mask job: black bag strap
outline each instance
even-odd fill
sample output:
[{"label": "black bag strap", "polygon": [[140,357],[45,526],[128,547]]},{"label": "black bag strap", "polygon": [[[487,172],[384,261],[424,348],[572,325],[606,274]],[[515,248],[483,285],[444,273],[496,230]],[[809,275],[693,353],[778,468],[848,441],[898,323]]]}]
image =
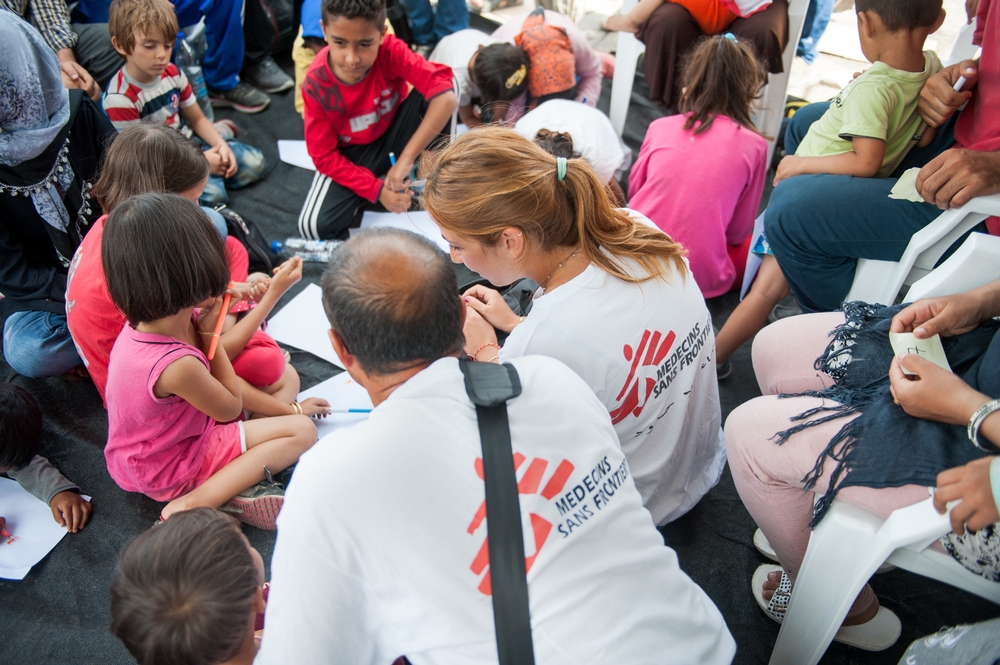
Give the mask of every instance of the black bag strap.
[{"label": "black bag strap", "polygon": [[464,375],[467,393],[476,407],[482,450],[486,503],[488,547],[493,608],[500,665],[534,665],[522,526],[506,401],[521,394],[520,378],[512,365],[475,362],[460,358],[460,366]]}]

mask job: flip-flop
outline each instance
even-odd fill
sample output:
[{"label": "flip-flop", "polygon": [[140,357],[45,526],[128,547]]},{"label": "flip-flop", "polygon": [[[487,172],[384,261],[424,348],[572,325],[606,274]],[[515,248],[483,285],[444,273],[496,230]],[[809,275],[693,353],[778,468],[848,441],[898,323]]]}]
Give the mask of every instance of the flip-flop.
[{"label": "flip-flop", "polygon": [[[866,623],[853,626],[842,626],[834,636],[834,641],[868,651],[882,651],[892,646],[898,639],[901,633],[901,623],[897,616],[889,609],[880,605],[876,616]],[[783,622],[791,593],[792,585],[788,575],[777,565],[763,564],[755,570],[751,583],[753,595],[758,604],[768,617],[779,623]],[[770,601],[763,599],[763,585],[770,572],[782,572],[781,581]]]},{"label": "flip-flop", "polygon": [[[780,564],[780,562],[773,548],[760,528],[755,531],[753,538],[753,543],[758,552],[770,560]],[[876,575],[889,572],[897,567],[887,562],[881,565],[876,571]],[[719,376],[720,381],[723,377]]]}]

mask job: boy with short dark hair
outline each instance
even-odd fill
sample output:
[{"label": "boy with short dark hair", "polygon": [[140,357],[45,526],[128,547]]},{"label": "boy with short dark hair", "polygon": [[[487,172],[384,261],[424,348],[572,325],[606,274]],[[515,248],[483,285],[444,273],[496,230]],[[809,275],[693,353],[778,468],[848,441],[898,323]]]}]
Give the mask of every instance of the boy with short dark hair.
[{"label": "boy with short dark hair", "polygon": [[[213,124],[203,113],[187,78],[170,59],[178,29],[177,19],[172,8],[162,0],[112,0],[109,10],[109,31],[114,48],[127,62],[110,81],[102,103],[109,118],[119,130],[132,123],[146,120],[164,124],[179,130],[190,138],[194,134],[209,163],[211,176],[198,202],[208,207],[228,203],[226,188],[239,188],[260,180],[265,166],[263,154],[259,149],[234,140],[237,126],[229,120]],[[220,128],[228,135],[224,139]]]},{"label": "boy with short dark hair", "polygon": [[[327,47],[320,51],[306,75],[303,90],[306,145],[317,171],[299,218],[299,232],[305,238],[335,238],[359,223],[366,205],[378,203],[390,212],[403,213],[409,208],[412,198],[405,184],[416,159],[445,126],[457,105],[450,67],[428,62],[411,51],[403,41],[385,33],[385,0],[323,0],[322,25]],[[407,97],[408,85],[414,87]]]},{"label": "boy with short dark hair", "polygon": [[[90,503],[79,495],[79,487],[65,478],[44,458],[38,455],[42,433],[42,414],[34,397],[25,389],[9,383],[0,383],[0,472],[17,481],[24,489],[49,506],[55,521],[73,534],[84,527],[92,510]],[[5,519],[0,515],[0,529],[5,528]]]}]

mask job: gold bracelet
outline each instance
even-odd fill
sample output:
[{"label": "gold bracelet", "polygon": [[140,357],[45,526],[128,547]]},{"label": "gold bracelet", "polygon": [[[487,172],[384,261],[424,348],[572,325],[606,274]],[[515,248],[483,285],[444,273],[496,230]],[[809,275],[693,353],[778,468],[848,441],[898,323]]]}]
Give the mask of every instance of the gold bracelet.
[{"label": "gold bracelet", "polygon": [[295,414],[298,415],[303,415],[304,413],[302,406],[296,401],[292,401],[291,405]]}]

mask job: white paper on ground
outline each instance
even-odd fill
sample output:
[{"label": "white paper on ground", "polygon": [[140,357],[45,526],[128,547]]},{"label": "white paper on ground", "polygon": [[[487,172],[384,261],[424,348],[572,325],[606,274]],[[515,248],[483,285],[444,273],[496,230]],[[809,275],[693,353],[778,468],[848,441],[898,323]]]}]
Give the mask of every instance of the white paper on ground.
[{"label": "white paper on ground", "polygon": [[318,285],[310,284],[268,320],[266,332],[278,342],[306,351],[342,368],[342,363],[332,347],[328,333],[330,327],[322,303],[322,290]]},{"label": "white paper on ground", "polygon": [[[353,381],[346,371],[300,393],[298,398],[300,402],[310,397],[316,397],[326,399],[334,409],[339,408],[343,409],[358,408],[369,409],[374,407],[366,390],[360,385]],[[369,414],[334,413],[322,419],[313,418],[316,425],[319,439],[338,429],[349,427],[367,418]]]},{"label": "white paper on ground", "polygon": [[315,171],[315,166],[307,150],[305,141],[287,140],[278,140],[279,157],[282,162],[305,169]]},{"label": "white paper on ground", "polygon": [[[889,332],[890,343],[896,355],[913,354],[921,357],[950,372],[952,371],[946,357],[940,337],[936,334],[926,339],[918,339],[911,333],[897,333]],[[901,366],[904,373],[908,375],[915,375],[917,374]]]},{"label": "white paper on ground", "polygon": [[449,246],[442,236],[439,228],[427,211],[415,211],[399,214],[387,212],[381,213],[366,211],[363,216],[359,229],[351,229],[352,236],[361,230],[372,228],[392,227],[410,231],[426,237],[444,251],[448,252]]},{"label": "white paper on ground", "polygon": [[0,579],[22,580],[34,565],[41,561],[60,541],[67,533],[66,528],[56,523],[48,506],[22,488],[16,481],[0,477],[0,515],[6,519],[6,528],[11,538],[0,536]]}]

